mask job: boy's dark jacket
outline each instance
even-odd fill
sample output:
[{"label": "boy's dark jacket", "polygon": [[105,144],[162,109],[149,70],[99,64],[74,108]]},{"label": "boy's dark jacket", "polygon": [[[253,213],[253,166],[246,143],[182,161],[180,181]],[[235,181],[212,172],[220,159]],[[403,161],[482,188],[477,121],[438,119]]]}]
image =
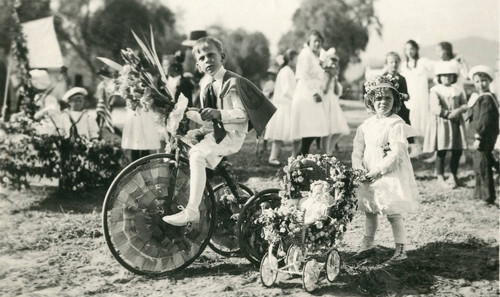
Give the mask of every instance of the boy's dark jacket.
[{"label": "boy's dark jacket", "polygon": [[487,93],[478,97],[472,108],[468,111],[469,118],[471,125],[475,132],[477,134],[481,137],[479,151],[492,151],[499,133],[499,111],[495,95]]},{"label": "boy's dark jacket", "polygon": [[249,118],[249,130],[253,128],[256,130],[257,135],[262,134],[268,122],[276,111],[276,107],[271,102],[254,84],[247,79],[231,71],[226,71],[223,78],[222,87],[220,97],[223,98],[233,87],[239,95],[245,108]]}]

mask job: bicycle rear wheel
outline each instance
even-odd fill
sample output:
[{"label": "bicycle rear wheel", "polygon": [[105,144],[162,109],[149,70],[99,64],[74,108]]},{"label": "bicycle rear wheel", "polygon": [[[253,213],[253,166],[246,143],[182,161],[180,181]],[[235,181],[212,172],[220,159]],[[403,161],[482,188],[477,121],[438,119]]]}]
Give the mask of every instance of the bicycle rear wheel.
[{"label": "bicycle rear wheel", "polygon": [[274,209],[279,207],[281,203],[281,200],[279,196],[279,189],[267,189],[256,194],[249,200],[247,202],[241,211],[238,220],[238,225],[237,227],[239,232],[238,236],[239,244],[242,253],[249,261],[255,265],[258,265],[263,257],[268,251],[268,243],[261,236],[262,230],[262,226],[254,222],[259,217],[262,212],[262,207],[270,207]]},{"label": "bicycle rear wheel", "polygon": [[212,188],[208,184],[199,208],[200,214],[200,221],[187,226],[178,227],[167,224],[161,219],[165,215],[179,212],[178,206],[185,206],[189,198],[189,179],[190,175],[188,161],[184,158],[180,158],[177,164],[172,154],[155,154],[139,159],[128,166],[115,178],[106,195],[103,207],[103,229],[106,241],[111,252],[117,261],[128,270],[137,274],[155,276],[161,276],[188,266],[201,254],[206,247],[214,230],[216,211]]},{"label": "bicycle rear wheel", "polygon": [[238,239],[238,234],[237,223],[239,215],[244,204],[249,198],[253,196],[253,191],[243,184],[238,184],[238,194],[240,199],[232,201],[224,196],[233,194],[225,182],[214,187],[214,195],[217,207],[217,220],[215,229],[208,244],[211,249],[220,255],[228,257],[238,254],[240,251]]}]

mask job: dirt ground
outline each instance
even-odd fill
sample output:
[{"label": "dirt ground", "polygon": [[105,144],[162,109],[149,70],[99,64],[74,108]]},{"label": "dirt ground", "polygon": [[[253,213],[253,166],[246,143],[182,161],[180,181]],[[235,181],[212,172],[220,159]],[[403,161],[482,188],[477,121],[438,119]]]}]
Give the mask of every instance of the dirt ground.
[{"label": "dirt ground", "polygon": [[[218,255],[207,248],[198,260],[181,272],[162,278],[149,278],[132,274],[126,270],[111,256],[102,234],[100,212],[106,189],[98,189],[74,195],[57,193],[54,186],[43,181],[35,184],[32,189],[20,192],[9,192],[4,189],[0,196],[0,296],[219,296],[309,296],[302,287],[301,279],[279,274],[277,284],[267,289],[261,284],[258,269],[242,257],[226,258]],[[342,243],[338,246],[343,262],[341,274],[332,284],[322,279],[313,296],[390,296],[413,295],[440,296],[499,296],[499,205],[489,206],[472,198],[474,179],[469,155],[464,161],[459,174],[466,187],[455,189],[438,184],[433,176],[433,165],[423,162],[424,157],[412,160],[422,200],[420,212],[405,217],[409,245],[408,260],[388,268],[380,264],[392,256],[393,248],[392,233],[388,221],[381,218],[376,240],[378,246],[373,254],[363,259],[351,259],[363,235],[364,217],[359,212],[350,225]],[[243,150],[230,159],[240,180],[255,190],[278,186],[279,169],[267,165],[269,150],[262,152],[263,142],[257,143],[254,135],[250,133]],[[342,105],[348,118],[352,133],[342,139],[337,157],[348,164],[356,125],[368,116],[360,102],[343,101]],[[287,146],[280,160],[284,162],[292,149]]]}]

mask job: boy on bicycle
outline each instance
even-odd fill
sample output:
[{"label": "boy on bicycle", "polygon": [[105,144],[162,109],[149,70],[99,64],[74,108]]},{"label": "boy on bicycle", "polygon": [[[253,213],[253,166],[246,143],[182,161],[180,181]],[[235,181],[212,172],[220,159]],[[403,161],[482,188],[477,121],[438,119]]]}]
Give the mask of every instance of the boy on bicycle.
[{"label": "boy on bicycle", "polygon": [[198,222],[200,217],[199,208],[205,187],[206,181],[206,168],[214,169],[219,163],[223,157],[236,153],[240,150],[244,142],[246,135],[250,128],[254,128],[258,135],[262,133],[266,125],[276,110],[272,103],[251,82],[235,73],[226,70],[223,65],[226,56],[220,41],[211,37],[204,37],[196,41],[193,51],[198,69],[211,77],[213,81],[207,85],[203,92],[203,108],[200,113],[202,120],[211,123],[188,133],[196,138],[203,137],[201,141],[192,147],[189,154],[191,180],[190,181],[190,196],[186,207],[179,213],[163,217],[164,221],[172,225],[179,226],[185,225],[190,222]]}]

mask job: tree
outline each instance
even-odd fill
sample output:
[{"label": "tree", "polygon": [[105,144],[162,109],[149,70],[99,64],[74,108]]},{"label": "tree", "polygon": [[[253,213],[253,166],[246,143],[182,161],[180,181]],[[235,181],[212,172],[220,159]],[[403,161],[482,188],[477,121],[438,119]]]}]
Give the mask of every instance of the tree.
[{"label": "tree", "polygon": [[359,54],[365,49],[369,39],[369,32],[372,28],[381,36],[382,26],[375,14],[373,4],[374,0],[310,0],[303,2],[293,15],[293,28],[282,37],[278,45],[281,52],[284,52],[287,48],[301,49],[306,40],[308,33],[314,29],[319,30],[323,35],[325,39],[324,48],[335,47],[340,58],[341,75],[349,62],[359,62]]},{"label": "tree", "polygon": [[220,26],[211,26],[208,31],[210,36],[213,36],[222,41],[227,58],[226,57],[225,67],[242,75],[258,85],[263,78],[265,78],[267,70],[269,66],[270,57],[269,42],[265,36],[260,32],[249,33],[242,29],[237,29],[233,31],[224,28]]}]

